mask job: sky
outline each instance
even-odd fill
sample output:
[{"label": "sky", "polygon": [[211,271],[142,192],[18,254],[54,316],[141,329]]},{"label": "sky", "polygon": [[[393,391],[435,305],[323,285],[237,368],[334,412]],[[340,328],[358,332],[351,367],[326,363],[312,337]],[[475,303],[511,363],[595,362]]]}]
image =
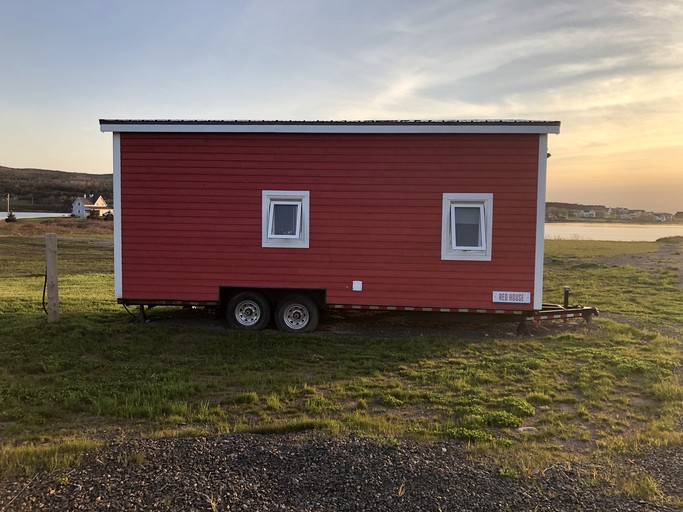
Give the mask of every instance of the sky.
[{"label": "sky", "polygon": [[188,119],[329,120],[393,119],[522,119],[562,121],[561,134],[549,136],[547,200],[645,209],[660,212],[683,211],[683,0],[223,0],[0,0],[0,165],[99,173],[112,172],[112,135],[99,132],[98,119]]}]

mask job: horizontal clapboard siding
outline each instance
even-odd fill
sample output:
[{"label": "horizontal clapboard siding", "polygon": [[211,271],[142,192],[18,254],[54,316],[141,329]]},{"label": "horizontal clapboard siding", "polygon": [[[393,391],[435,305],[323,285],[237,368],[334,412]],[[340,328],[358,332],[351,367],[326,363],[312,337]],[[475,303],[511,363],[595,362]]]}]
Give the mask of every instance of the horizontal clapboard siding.
[{"label": "horizontal clapboard siding", "polygon": [[[422,134],[418,135],[322,134],[189,134],[121,133],[121,155],[122,299],[218,301],[220,286],[326,288],[328,303],[463,308],[531,309],[531,305],[493,305],[492,290],[533,291],[538,151],[538,135]],[[443,193],[494,193],[492,261],[441,261],[441,213]],[[261,248],[261,190],[305,190],[310,192],[310,245],[309,249]],[[353,280],[363,281],[363,292],[350,291]]]}]

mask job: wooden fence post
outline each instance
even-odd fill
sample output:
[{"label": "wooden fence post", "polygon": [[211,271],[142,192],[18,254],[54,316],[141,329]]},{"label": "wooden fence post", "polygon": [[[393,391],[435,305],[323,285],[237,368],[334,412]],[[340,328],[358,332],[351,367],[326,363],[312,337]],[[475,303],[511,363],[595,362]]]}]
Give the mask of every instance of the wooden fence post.
[{"label": "wooden fence post", "polygon": [[46,247],[46,263],[47,303],[48,323],[54,323],[59,321],[58,277],[57,262],[57,235],[54,233],[48,233],[45,235]]}]

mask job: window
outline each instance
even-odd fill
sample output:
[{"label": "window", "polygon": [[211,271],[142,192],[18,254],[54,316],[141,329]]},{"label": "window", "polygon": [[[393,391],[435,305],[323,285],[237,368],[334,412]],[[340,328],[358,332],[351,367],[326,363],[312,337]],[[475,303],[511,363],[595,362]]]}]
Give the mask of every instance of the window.
[{"label": "window", "polygon": [[269,225],[268,234],[269,238],[299,239],[301,230],[301,202],[297,201],[271,201],[269,212]]},{"label": "window", "polygon": [[474,260],[491,261],[491,256],[493,194],[457,193],[443,193],[442,222],[442,260]]},{"label": "window", "polygon": [[309,248],[309,191],[277,191],[267,190],[262,192],[262,247]]},{"label": "window", "polygon": [[485,250],[484,231],[484,210],[483,205],[469,205],[466,203],[452,203],[450,215],[451,233],[451,249]]}]

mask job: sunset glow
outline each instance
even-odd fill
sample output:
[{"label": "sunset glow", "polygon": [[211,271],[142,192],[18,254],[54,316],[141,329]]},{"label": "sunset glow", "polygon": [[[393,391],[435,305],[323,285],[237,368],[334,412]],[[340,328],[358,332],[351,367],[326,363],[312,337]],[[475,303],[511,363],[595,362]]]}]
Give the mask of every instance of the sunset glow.
[{"label": "sunset glow", "polygon": [[6,0],[0,20],[0,116],[0,165],[102,173],[111,172],[111,139],[98,130],[98,118],[200,119],[483,119],[512,118],[562,121],[561,134],[549,138],[548,200],[676,212],[683,211],[683,3],[676,1],[539,2],[532,0],[496,0],[484,2],[395,0],[328,2],[297,0],[291,2],[199,0],[195,2],[66,2]]}]

